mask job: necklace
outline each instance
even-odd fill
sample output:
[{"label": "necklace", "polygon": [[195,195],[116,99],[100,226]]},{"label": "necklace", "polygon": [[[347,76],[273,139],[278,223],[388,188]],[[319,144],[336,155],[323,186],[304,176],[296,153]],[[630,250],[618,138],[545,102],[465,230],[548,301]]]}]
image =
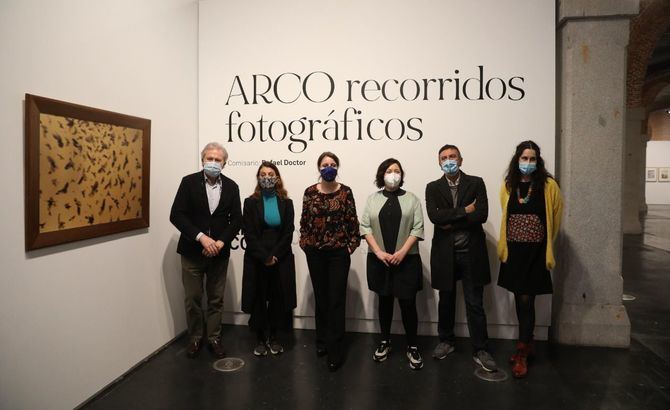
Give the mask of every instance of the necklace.
[{"label": "necklace", "polygon": [[517,187],[517,197],[519,204],[527,204],[530,200],[533,190],[532,183],[529,187],[528,191],[526,196],[522,198],[520,193],[520,189],[521,188]]}]

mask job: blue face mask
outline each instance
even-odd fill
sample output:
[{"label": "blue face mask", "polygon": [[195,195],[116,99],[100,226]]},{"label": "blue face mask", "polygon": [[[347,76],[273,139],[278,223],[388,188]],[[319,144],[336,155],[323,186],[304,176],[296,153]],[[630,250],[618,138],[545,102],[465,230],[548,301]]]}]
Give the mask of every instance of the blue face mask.
[{"label": "blue face mask", "polygon": [[441,167],[444,173],[451,176],[454,175],[459,172],[459,168],[458,161],[456,160],[446,159],[448,160],[443,161]]},{"label": "blue face mask", "polygon": [[537,166],[538,165],[534,162],[519,162],[519,169],[522,174],[522,175],[526,176],[530,175],[536,170]]},{"label": "blue face mask", "polygon": [[211,161],[210,162],[206,162],[203,164],[203,168],[206,175],[211,178],[216,178],[220,175],[222,168],[221,164],[217,162]]},{"label": "blue face mask", "polygon": [[334,181],[337,175],[338,170],[334,167],[327,166],[327,167],[322,168],[320,171],[321,176],[325,181],[330,182]]}]

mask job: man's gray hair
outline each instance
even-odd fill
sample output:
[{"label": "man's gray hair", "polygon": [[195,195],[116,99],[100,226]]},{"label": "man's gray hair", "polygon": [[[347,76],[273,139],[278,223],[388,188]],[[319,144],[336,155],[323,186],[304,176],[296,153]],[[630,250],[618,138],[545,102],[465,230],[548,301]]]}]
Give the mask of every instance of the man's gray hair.
[{"label": "man's gray hair", "polygon": [[226,163],[228,158],[228,154],[227,151],[220,143],[216,142],[210,142],[205,145],[201,152],[201,161],[204,160],[205,155],[206,151],[213,150],[218,150],[222,152],[223,156],[223,162]]}]

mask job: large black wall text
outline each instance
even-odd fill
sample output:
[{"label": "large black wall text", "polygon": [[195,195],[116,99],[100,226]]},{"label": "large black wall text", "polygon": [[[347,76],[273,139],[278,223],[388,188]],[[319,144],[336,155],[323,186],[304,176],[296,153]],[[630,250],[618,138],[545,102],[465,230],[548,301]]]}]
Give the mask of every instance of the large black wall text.
[{"label": "large black wall text", "polygon": [[391,141],[419,141],[423,136],[423,119],[418,116],[407,118],[366,118],[362,110],[356,107],[356,103],[392,103],[398,101],[520,101],[526,96],[523,76],[504,77],[487,75],[484,65],[479,65],[472,75],[463,75],[460,70],[454,70],[454,74],[448,78],[364,79],[347,79],[342,83],[344,91],[342,101],[349,106],[339,111],[335,109],[324,110],[325,117],[316,119],[298,115],[290,119],[269,119],[263,114],[254,118],[245,118],[244,107],[277,104],[286,105],[298,103],[307,104],[320,104],[333,101],[337,91],[336,80],[326,71],[314,71],[305,75],[291,72],[286,72],[273,77],[263,74],[254,74],[244,78],[238,75],[233,78],[225,105],[236,107],[227,113],[226,129],[228,142],[256,143],[275,142],[286,142],[288,150],[294,153],[304,152],[310,142],[317,140],[338,141],[386,140]]}]

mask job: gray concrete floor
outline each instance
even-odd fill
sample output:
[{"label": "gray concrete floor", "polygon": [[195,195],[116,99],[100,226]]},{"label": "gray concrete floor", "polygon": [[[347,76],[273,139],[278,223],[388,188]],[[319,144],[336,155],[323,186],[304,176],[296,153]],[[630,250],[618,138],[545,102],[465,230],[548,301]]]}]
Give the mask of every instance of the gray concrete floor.
[{"label": "gray concrete floor", "polygon": [[643,243],[649,246],[668,251],[670,251],[670,205],[648,205],[648,211],[644,221],[643,228],[644,232],[643,237]]}]

